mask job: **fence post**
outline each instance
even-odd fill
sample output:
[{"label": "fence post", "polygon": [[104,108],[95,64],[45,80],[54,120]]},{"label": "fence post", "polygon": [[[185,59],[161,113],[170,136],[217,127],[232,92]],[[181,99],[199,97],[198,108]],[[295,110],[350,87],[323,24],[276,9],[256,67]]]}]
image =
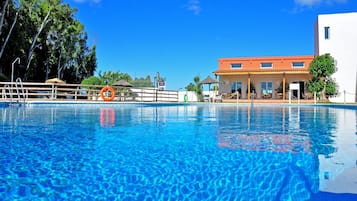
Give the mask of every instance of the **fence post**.
[{"label": "fence post", "polygon": [[156,92],[156,97],[155,95],[156,101],[157,103],[158,99],[158,90],[159,89],[155,88]]}]

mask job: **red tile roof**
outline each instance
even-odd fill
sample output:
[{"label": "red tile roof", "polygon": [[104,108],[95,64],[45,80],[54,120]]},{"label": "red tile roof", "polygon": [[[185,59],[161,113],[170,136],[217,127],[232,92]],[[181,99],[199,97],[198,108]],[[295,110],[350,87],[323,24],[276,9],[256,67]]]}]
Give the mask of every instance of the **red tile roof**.
[{"label": "red tile roof", "polygon": [[[229,74],[237,74],[258,73],[256,74],[263,73],[279,74],[284,73],[301,73],[305,74],[308,73],[308,68],[310,64],[314,58],[314,56],[276,56],[272,57],[263,57],[229,58],[223,58],[219,59],[219,69],[213,72],[218,75]],[[271,68],[262,68],[260,63],[269,63],[273,64]],[[303,62],[305,66],[299,67],[293,67],[293,62]],[[232,68],[231,65],[234,64],[241,64],[241,68]]]}]

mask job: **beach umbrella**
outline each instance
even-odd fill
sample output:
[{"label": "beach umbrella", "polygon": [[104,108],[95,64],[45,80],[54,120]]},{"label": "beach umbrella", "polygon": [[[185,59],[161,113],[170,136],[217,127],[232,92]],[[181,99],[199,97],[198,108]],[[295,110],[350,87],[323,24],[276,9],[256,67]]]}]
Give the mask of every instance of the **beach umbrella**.
[{"label": "beach umbrella", "polygon": [[201,81],[202,84],[208,84],[209,93],[210,95],[210,85],[213,84],[219,83],[218,80],[211,78],[213,77],[207,76],[208,77]]},{"label": "beach umbrella", "polygon": [[202,84],[209,84],[210,85],[211,84],[218,83],[218,80],[211,78],[213,77],[207,76],[208,77],[201,81]]},{"label": "beach umbrella", "polygon": [[124,80],[120,80],[116,82],[112,85],[114,86],[129,87],[133,87],[133,85],[128,82]]},{"label": "beach umbrella", "polygon": [[[123,80],[120,80],[114,83],[113,86],[122,87],[133,87],[133,85],[126,81],[122,79]],[[127,89],[122,88],[124,89],[119,90],[121,89],[118,89],[120,96],[124,96],[124,101],[125,99],[125,93],[127,93],[131,90]]]},{"label": "beach umbrella", "polygon": [[47,83],[52,83],[61,84],[65,84],[65,81],[62,80],[58,78],[51,78],[53,79],[49,79],[44,82]]}]

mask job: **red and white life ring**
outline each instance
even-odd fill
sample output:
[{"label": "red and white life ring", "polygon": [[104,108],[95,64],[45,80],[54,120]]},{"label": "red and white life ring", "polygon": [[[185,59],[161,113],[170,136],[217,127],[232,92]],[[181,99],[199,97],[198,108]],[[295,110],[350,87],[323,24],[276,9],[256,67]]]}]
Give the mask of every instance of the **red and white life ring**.
[{"label": "red and white life ring", "polygon": [[[105,101],[112,101],[115,97],[115,92],[114,88],[109,86],[106,86],[102,88],[100,92],[100,94],[101,98]],[[107,96],[108,92],[110,92],[111,96]]]}]

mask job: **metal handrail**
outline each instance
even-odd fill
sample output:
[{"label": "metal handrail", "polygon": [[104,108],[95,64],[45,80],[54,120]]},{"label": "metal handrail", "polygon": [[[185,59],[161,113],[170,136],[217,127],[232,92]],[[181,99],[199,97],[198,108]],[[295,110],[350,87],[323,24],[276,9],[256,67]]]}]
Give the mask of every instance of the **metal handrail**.
[{"label": "metal handrail", "polygon": [[12,97],[11,88],[9,84],[5,84],[7,85],[4,85],[4,87],[2,91],[2,98],[6,100],[7,99],[6,90],[7,88],[11,99],[12,101]]},{"label": "metal handrail", "polygon": [[17,78],[15,82],[16,90],[19,101],[21,98],[21,96],[18,85],[20,84],[21,88],[20,87],[22,94],[23,98],[23,102],[27,101],[26,100],[25,92],[21,78]]}]

